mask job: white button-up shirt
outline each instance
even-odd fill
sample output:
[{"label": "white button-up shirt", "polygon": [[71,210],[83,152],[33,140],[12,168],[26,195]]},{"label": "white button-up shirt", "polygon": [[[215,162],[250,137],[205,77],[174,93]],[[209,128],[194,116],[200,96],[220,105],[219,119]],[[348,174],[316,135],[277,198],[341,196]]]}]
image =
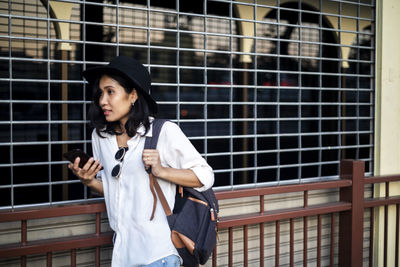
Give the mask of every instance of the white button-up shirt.
[{"label": "white button-up shirt", "polygon": [[[102,133],[105,138],[100,138],[94,130],[92,134],[93,154],[95,159],[99,159],[104,169],[99,172],[103,183],[104,195],[110,225],[116,234],[112,258],[112,267],[124,267],[145,265],[170,255],[179,255],[171,242],[170,231],[166,216],[159,200],[158,199],[154,219],[150,221],[153,204],[153,197],[149,185],[149,176],[145,170],[142,157],[145,140],[143,126],[138,130],[138,134],[131,138],[128,142],[129,149],[124,157],[121,174],[118,179],[112,177],[111,171],[118,162],[114,157],[119,148],[117,142],[116,136]],[[212,169],[194,147],[178,126],[174,123],[167,121],[162,127],[159,138],[157,148],[162,166],[180,169],[192,169],[204,186],[196,189],[200,191],[210,188],[214,182],[214,177]],[[157,179],[172,210],[175,199],[176,185],[162,179]],[[146,136],[152,136],[152,128],[151,127]]]}]

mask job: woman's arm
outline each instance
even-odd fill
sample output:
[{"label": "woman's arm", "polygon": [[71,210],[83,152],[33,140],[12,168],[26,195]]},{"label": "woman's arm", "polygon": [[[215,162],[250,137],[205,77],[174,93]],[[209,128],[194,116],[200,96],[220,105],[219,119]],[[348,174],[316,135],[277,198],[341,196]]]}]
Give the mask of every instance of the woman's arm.
[{"label": "woman's arm", "polygon": [[180,185],[193,187],[200,192],[211,188],[214,182],[214,176],[213,171],[204,158],[199,153],[182,131],[179,126],[172,122],[166,121],[161,129],[156,150],[143,150],[143,158],[142,158],[146,168],[152,165],[152,173],[156,176]]},{"label": "woman's arm", "polygon": [[178,169],[167,167],[163,167],[160,162],[160,159],[158,151],[154,149],[144,149],[143,152],[142,158],[147,170],[151,166],[153,175],[176,184],[181,185],[187,187],[202,187],[203,185],[198,178],[194,172],[190,169]]}]

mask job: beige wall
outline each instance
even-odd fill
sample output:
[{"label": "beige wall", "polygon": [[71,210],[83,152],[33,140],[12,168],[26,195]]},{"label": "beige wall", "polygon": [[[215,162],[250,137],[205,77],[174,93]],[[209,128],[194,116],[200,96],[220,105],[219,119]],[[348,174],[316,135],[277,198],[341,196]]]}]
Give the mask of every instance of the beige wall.
[{"label": "beige wall", "polygon": [[375,175],[392,174],[396,174],[400,173],[400,80],[400,37],[398,25],[400,25],[400,1],[396,0],[381,0],[377,2],[377,12],[376,57],[376,123],[375,136],[376,140],[375,145]]},{"label": "beige wall", "polygon": [[[375,116],[376,120],[375,125],[375,175],[400,174],[400,57],[400,36],[398,26],[400,23],[400,1],[396,0],[377,0],[376,33],[376,111]],[[375,234],[375,245],[377,249],[375,252],[375,261],[374,266],[382,266],[383,262],[383,208],[377,212]],[[394,266],[395,220],[395,206],[389,207],[389,239],[388,244],[389,252],[388,266]],[[396,195],[400,194],[400,184],[390,184],[390,195]],[[375,187],[375,196],[384,196],[385,185],[380,185]]]}]

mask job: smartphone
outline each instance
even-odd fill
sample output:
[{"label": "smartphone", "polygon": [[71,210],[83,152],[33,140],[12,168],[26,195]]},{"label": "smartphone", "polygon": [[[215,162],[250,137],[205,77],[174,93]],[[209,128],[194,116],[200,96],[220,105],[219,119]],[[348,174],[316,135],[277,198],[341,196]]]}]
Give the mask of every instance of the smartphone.
[{"label": "smartphone", "polygon": [[77,157],[80,157],[79,167],[82,168],[87,162],[90,158],[90,156],[86,153],[83,151],[79,149],[74,149],[63,154],[63,157],[67,159],[71,162],[73,163]]}]

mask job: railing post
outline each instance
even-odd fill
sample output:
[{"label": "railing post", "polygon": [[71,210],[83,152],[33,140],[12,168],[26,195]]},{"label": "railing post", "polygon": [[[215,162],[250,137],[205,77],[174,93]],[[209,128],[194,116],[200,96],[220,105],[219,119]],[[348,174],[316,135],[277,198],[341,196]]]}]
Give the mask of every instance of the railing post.
[{"label": "railing post", "polygon": [[352,179],[352,187],[345,187],[340,189],[340,200],[353,203],[351,211],[341,212],[339,218],[339,266],[363,267],[363,230],[364,208],[364,173],[365,165],[363,161],[343,160],[342,159],[340,169],[340,175],[341,179]]}]

